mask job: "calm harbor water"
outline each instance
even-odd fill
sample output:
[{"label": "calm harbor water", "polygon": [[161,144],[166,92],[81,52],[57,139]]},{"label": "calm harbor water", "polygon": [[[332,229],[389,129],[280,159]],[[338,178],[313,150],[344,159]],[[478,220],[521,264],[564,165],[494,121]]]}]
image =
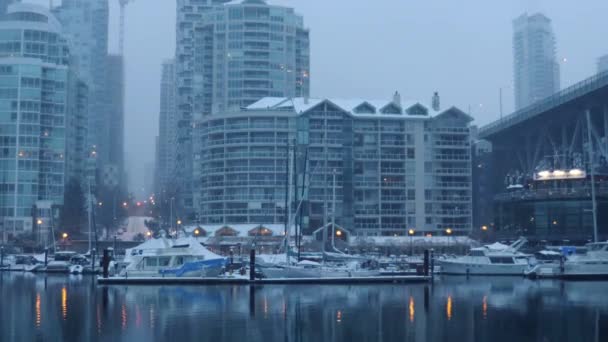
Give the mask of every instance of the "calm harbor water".
[{"label": "calm harbor water", "polygon": [[87,276],[43,276],[27,274],[0,274],[0,341],[331,341],[588,341],[608,341],[608,283],[588,282],[529,281],[518,278],[446,278],[436,280],[435,285],[315,286],[260,286],[253,289],[247,286],[195,287],[98,286]]}]

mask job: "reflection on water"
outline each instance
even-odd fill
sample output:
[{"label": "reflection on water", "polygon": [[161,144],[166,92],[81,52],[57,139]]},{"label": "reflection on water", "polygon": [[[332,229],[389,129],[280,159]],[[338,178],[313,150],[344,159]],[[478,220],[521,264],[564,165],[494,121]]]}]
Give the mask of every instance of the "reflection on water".
[{"label": "reflection on water", "polygon": [[566,283],[549,281],[535,282],[514,278],[475,279],[453,278],[440,279],[433,285],[339,286],[259,286],[252,290],[249,286],[171,287],[152,287],[130,286],[98,287],[88,277],[44,277],[25,274],[0,274],[0,341],[208,341],[494,341],[608,341],[608,284],[599,282]]}]

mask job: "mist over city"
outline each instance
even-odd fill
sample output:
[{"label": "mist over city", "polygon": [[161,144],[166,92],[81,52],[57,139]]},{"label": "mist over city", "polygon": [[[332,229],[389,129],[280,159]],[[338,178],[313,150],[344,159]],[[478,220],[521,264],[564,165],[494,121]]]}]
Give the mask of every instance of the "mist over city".
[{"label": "mist over city", "polygon": [[201,340],[437,341],[441,340],[600,341],[607,339],[608,219],[608,48],[607,1],[595,0],[581,2],[538,0],[488,1],[312,0],[0,0],[0,303],[0,341],[45,340],[70,341]]}]

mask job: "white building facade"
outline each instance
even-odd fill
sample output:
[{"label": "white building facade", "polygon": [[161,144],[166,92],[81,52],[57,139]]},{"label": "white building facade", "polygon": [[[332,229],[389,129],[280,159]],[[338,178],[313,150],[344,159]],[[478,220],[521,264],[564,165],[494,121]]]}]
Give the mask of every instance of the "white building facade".
[{"label": "white building facade", "polygon": [[[229,111],[202,118],[195,126],[195,140],[203,147],[195,163],[196,178],[202,183],[197,217],[202,225],[241,224],[284,224],[286,212],[291,212],[290,222],[299,224],[308,235],[330,221],[333,215],[337,225],[359,236],[404,236],[412,228],[419,234],[442,234],[449,230],[455,234],[468,234],[471,228],[471,180],[470,117],[455,107],[441,111],[416,102],[402,103],[398,95],[391,101],[378,101],[294,98],[265,98],[239,111]],[[291,190],[289,210],[285,210],[286,193],[288,178]],[[336,206],[333,213],[334,189]],[[295,154],[295,163],[289,156]],[[300,215],[294,218],[297,208]]]},{"label": "white building facade", "polygon": [[192,144],[192,125],[194,120],[216,113],[240,109],[266,96],[285,97],[309,96],[309,32],[304,26],[302,17],[296,14],[292,8],[270,5],[262,0],[229,1],[225,0],[177,0],[177,44],[175,60],[177,91],[177,154],[175,170],[181,184],[180,205],[185,210],[192,211],[196,200],[191,192],[199,183],[193,180],[193,159],[200,148]]}]

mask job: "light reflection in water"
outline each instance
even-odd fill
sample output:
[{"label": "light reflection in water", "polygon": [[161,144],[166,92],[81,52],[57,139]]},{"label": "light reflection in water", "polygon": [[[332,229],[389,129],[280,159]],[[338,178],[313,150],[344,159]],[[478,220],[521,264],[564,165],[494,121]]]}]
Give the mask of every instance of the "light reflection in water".
[{"label": "light reflection in water", "polygon": [[446,315],[448,320],[451,320],[452,316],[452,297],[450,294],[447,298],[446,309]]},{"label": "light reflection in water", "polygon": [[98,304],[96,312],[97,326],[98,334],[101,335],[102,330],[102,326],[101,311],[100,307]]},{"label": "light reflection in water", "polygon": [[411,295],[409,298],[409,306],[408,304],[409,312],[409,319],[413,324],[415,317],[415,302],[413,297]]},{"label": "light reflection in water", "polygon": [[153,305],[150,305],[149,310],[150,324],[150,326],[153,330],[155,327],[155,311]]},{"label": "light reflection in water", "polygon": [[36,296],[35,307],[36,321],[35,319],[36,326],[38,329],[41,325],[41,298],[40,293],[37,293]]},{"label": "light reflection in water", "polygon": [[342,321],[342,312],[339,310],[338,309],[336,316],[336,321],[339,323],[343,322]]},{"label": "light reflection in water", "polygon": [[142,319],[140,309],[138,305],[137,304],[135,308],[136,320],[136,327],[140,328],[141,327]]},{"label": "light reflection in water", "polygon": [[62,316],[63,320],[66,320],[67,318],[68,307],[67,298],[67,289],[64,285],[61,290],[61,302]]},{"label": "light reflection in water", "polygon": [[487,319],[487,313],[488,309],[487,296],[484,296],[482,302],[482,308],[483,318],[484,320]]},{"label": "light reflection in water", "polygon": [[125,329],[126,331],[127,325],[127,313],[126,306],[124,303],[121,308],[121,324],[123,332]]}]

